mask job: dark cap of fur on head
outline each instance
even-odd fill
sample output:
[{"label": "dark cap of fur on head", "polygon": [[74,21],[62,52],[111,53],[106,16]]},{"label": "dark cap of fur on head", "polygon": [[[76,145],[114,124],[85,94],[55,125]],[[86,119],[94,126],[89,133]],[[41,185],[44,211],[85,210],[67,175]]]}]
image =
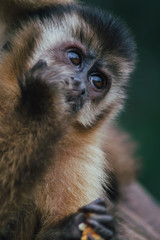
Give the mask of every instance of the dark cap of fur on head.
[{"label": "dark cap of fur on head", "polygon": [[[98,47],[102,49],[103,52],[108,50],[108,53],[115,51],[116,55],[123,57],[130,61],[134,61],[135,57],[135,44],[132,36],[130,32],[123,22],[119,18],[115,17],[111,14],[96,8],[86,7],[79,5],[72,4],[64,5],[55,5],[47,7],[33,11],[27,15],[27,19],[37,18],[44,22],[48,19],[52,19],[53,23],[60,24],[66,18],[75,14],[79,19],[80,23],[82,20],[88,24],[94,33],[93,38],[97,37],[100,43]],[[79,36],[81,40],[89,44],[87,35],[89,34],[86,32],[90,30],[82,28],[79,31]]]}]

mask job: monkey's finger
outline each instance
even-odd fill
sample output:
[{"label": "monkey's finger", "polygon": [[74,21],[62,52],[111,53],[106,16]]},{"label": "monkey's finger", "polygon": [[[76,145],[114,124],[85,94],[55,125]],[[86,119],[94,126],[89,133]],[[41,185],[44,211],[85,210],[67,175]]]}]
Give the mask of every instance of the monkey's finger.
[{"label": "monkey's finger", "polygon": [[113,224],[113,217],[110,215],[93,215],[86,220],[88,221],[92,220],[104,225],[107,224],[111,224],[109,225]]},{"label": "monkey's finger", "polygon": [[47,63],[46,60],[42,59],[43,60],[40,60],[26,73],[25,78],[27,79],[26,84],[26,85],[30,85],[31,84],[36,80],[37,80],[38,77],[41,76],[42,71],[47,67]]},{"label": "monkey's finger", "polygon": [[87,240],[95,240],[93,236],[91,234],[87,234]]},{"label": "monkey's finger", "polygon": [[85,215],[83,213],[79,213],[72,217],[68,224],[66,228],[65,237],[65,239],[69,240],[74,239],[80,239],[82,234],[82,232],[79,228],[79,225],[84,222],[85,222]]},{"label": "monkey's finger", "polygon": [[114,233],[113,231],[107,228],[100,224],[96,221],[92,220],[87,220],[87,225],[91,227],[95,232],[103,238],[105,239],[109,239],[113,237]]},{"label": "monkey's finger", "polygon": [[87,213],[91,213],[102,214],[106,214],[107,212],[106,208],[98,205],[90,204],[85,206],[84,206],[79,209],[80,212]]},{"label": "monkey's finger", "polygon": [[40,69],[45,69],[43,68],[47,67],[47,63],[46,60],[42,59],[40,60],[34,65],[32,69],[31,68],[32,73],[37,70]]},{"label": "monkey's finger", "polygon": [[107,207],[106,201],[102,198],[98,198],[100,199],[97,199],[94,201],[90,203],[92,204],[98,205],[102,206]]},{"label": "monkey's finger", "polygon": [[85,222],[85,215],[83,213],[79,213],[77,214],[76,214],[74,218],[73,223],[78,226],[78,224]]}]

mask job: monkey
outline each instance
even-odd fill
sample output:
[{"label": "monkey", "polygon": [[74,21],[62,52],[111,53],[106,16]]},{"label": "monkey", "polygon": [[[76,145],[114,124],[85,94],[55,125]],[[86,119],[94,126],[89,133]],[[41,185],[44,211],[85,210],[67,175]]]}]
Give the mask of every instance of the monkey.
[{"label": "monkey", "polygon": [[[126,168],[126,163],[123,163],[123,172],[118,170],[121,165],[118,147],[122,145],[123,141],[120,133],[115,124],[116,117],[123,107],[126,94],[126,88],[130,74],[133,70],[136,56],[134,40],[128,29],[122,21],[112,15],[101,10],[88,7],[69,1],[41,1],[37,2],[33,0],[27,1],[16,0],[11,2],[7,1],[1,1],[1,21],[5,25],[1,28],[0,79],[0,205],[0,239],[15,240],[48,240],[52,239],[57,240],[81,240],[82,233],[79,228],[79,224],[84,222],[89,226],[103,239],[120,239],[120,233],[117,216],[114,210],[114,200],[118,195],[118,186],[122,182],[134,177],[134,163],[131,162],[127,179],[121,177]],[[7,6],[11,6],[11,14],[7,15]],[[95,239],[92,235],[88,233],[88,240]]]}]

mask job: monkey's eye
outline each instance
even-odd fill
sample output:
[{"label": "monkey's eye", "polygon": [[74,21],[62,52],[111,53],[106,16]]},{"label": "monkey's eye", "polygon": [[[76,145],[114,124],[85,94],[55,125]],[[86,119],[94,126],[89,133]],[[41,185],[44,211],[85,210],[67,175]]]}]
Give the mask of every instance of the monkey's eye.
[{"label": "monkey's eye", "polygon": [[69,51],[68,54],[68,58],[71,63],[76,66],[80,66],[82,62],[82,57],[78,52],[74,51]]},{"label": "monkey's eye", "polygon": [[94,73],[89,76],[89,80],[92,86],[93,87],[98,90],[103,90],[105,87],[106,83],[105,78],[97,73]]}]

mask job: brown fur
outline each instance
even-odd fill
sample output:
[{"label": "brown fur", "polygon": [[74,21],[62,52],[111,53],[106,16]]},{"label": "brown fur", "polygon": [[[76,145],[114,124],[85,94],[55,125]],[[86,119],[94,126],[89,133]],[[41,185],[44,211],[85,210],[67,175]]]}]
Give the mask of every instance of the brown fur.
[{"label": "brown fur", "polygon": [[[26,168],[30,168],[33,162],[29,162],[32,158],[42,158],[42,162],[39,170],[43,172],[46,165],[43,158],[47,159],[47,150],[50,146],[49,143],[54,136],[47,137],[47,132],[53,132],[56,138],[60,138],[61,134],[65,129],[65,122],[63,118],[63,125],[62,129],[57,128],[62,116],[58,116],[56,120],[56,115],[48,117],[47,122],[43,121],[39,123],[30,121],[25,112],[23,118],[16,108],[18,109],[20,94],[20,90],[18,84],[18,78],[21,72],[25,72],[27,68],[27,63],[33,50],[31,46],[35,45],[34,36],[38,37],[38,30],[37,26],[31,25],[32,26],[27,28],[27,32],[24,31],[21,37],[18,33],[18,38],[20,37],[24,38],[24,42],[19,42],[15,35],[15,48],[11,52],[6,54],[0,66],[1,77],[0,80],[0,100],[1,104],[0,109],[0,137],[1,160],[0,171],[4,173],[0,175],[0,182],[1,194],[0,203],[2,207],[0,213],[1,227],[3,225],[8,217],[8,213],[12,216],[11,212],[15,212],[19,204],[23,203],[26,198],[28,199],[28,191],[31,192],[32,190],[31,186],[35,184],[32,178],[29,184],[27,175],[25,181],[25,174]],[[53,99],[54,108],[61,108],[62,112],[66,104],[55,94],[55,100]],[[44,146],[46,150],[44,152],[41,157],[38,157],[39,147],[43,149],[42,143],[44,138],[47,144],[48,140],[48,147]],[[57,131],[52,131],[52,118],[54,120]],[[35,175],[35,181],[38,177],[40,181],[41,175],[38,171]],[[24,165],[21,164],[21,159],[24,159]],[[34,145],[35,152],[32,151]],[[67,116],[64,110],[64,116]],[[19,180],[24,177],[23,181]]]},{"label": "brown fur", "polygon": [[99,197],[103,197],[102,183],[103,183],[106,176],[104,171],[105,165],[105,161],[103,152],[101,151],[99,147],[101,144],[97,137],[97,132],[93,132],[89,133],[87,137],[82,133],[72,130],[63,140],[59,142],[59,145],[57,149],[57,153],[54,159],[53,167],[50,165],[50,170],[46,175],[45,180],[42,187],[38,188],[40,192],[35,194],[37,201],[38,205],[40,204],[43,206],[40,206],[43,212],[47,211],[47,215],[51,216],[51,220],[47,216],[48,220],[46,221],[57,221],[70,214],[76,212],[79,207],[84,205],[93,201]]},{"label": "brown fur", "polygon": [[[10,228],[11,239],[22,240],[32,239],[41,240],[45,234],[46,229],[55,225],[64,218],[76,212],[78,208],[89,203],[99,197],[105,197],[105,192],[103,188],[103,182],[109,188],[111,172],[115,174],[119,183],[126,183],[134,177],[134,165],[122,134],[111,125],[112,121],[115,115],[121,110],[125,96],[124,89],[128,76],[133,68],[133,62],[114,52],[113,54],[100,51],[98,58],[110,63],[102,68],[112,77],[112,85],[111,90],[107,89],[102,99],[95,103],[89,101],[75,118],[68,112],[68,107],[63,98],[63,92],[57,87],[52,94],[46,89],[50,107],[43,119],[39,122],[32,119],[27,114],[24,105],[24,110],[19,106],[21,98],[21,92],[18,81],[24,77],[25,73],[30,70],[39,59],[46,59],[50,69],[53,65],[59,75],[62,71],[67,76],[70,72],[60,63],[61,53],[61,48],[65,46],[62,42],[57,48],[57,43],[61,37],[68,40],[66,44],[81,45],[77,39],[82,37],[81,32],[82,26],[87,30],[83,38],[83,49],[91,48],[92,50],[100,48],[99,38],[84,20],[80,21],[80,17],[75,14],[65,16],[68,21],[63,19],[62,26],[57,24],[57,31],[51,24],[48,29],[38,20],[31,20],[24,24],[23,14],[38,8],[54,4],[54,1],[39,1],[38,5],[33,1],[28,1],[26,5],[21,1],[8,2],[3,3],[2,21],[6,23],[6,31],[3,30],[4,37],[0,45],[11,39],[12,45],[11,49],[3,53],[0,65],[0,139],[0,152],[1,156],[0,171],[0,203],[1,207],[0,214],[0,228],[5,230],[6,222]],[[10,25],[13,19],[22,22],[21,28],[12,33]],[[5,17],[9,4],[11,13],[6,22]],[[66,3],[72,1],[56,1],[56,3]],[[112,207],[107,195],[108,207]],[[51,77],[47,70],[45,78]],[[48,50],[48,44],[52,39],[52,43]],[[75,39],[71,36],[72,31]],[[129,164],[125,163],[131,160]]]}]

